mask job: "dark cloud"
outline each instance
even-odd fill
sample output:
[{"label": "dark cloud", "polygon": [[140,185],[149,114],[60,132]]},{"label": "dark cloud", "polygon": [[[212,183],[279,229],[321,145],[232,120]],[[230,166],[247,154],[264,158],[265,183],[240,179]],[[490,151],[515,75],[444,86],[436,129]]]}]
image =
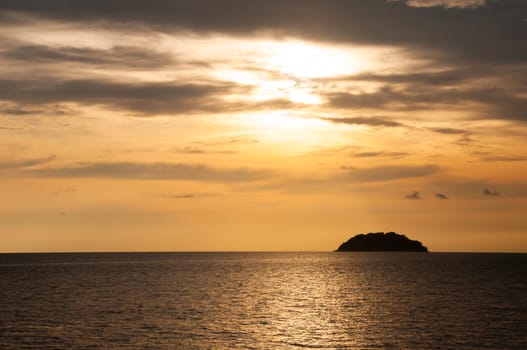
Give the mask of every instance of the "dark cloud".
[{"label": "dark cloud", "polygon": [[494,119],[509,119],[523,121],[527,121],[527,98],[524,96],[517,95],[513,93],[497,89],[495,90],[482,91],[481,95],[475,97],[472,101],[488,105],[489,109],[485,114],[486,117]]},{"label": "dark cloud", "polygon": [[227,104],[221,100],[221,96],[233,91],[237,86],[233,84],[224,83],[208,84],[186,84],[178,82],[143,83],[134,83],[94,80],[59,80],[43,78],[31,81],[0,80],[0,97],[5,101],[23,104],[50,104],[70,102],[88,105],[102,105],[112,108],[132,111],[141,114],[154,114],[211,111],[223,111]]},{"label": "dark cloud", "polygon": [[112,109],[129,111],[136,115],[180,114],[185,113],[219,113],[262,110],[283,109],[298,107],[296,103],[283,99],[277,99],[260,102],[244,101],[226,101],[225,97],[231,94],[250,93],[251,87],[238,85],[234,83],[211,81],[200,83],[186,83],[178,81],[166,82],[127,82],[119,81],[78,79],[74,80],[60,80],[49,78],[39,78],[32,80],[0,79],[0,98],[6,102],[17,105],[25,105],[24,111],[34,111],[26,105],[38,105],[48,109],[53,105],[64,103],[74,103],[82,105],[97,105]]},{"label": "dark cloud", "polygon": [[417,86],[402,88],[396,88],[390,85],[386,85],[375,92],[363,93],[333,92],[326,94],[329,106],[341,109],[360,109],[383,110],[387,112],[394,110],[405,111],[421,111],[436,108],[455,110],[467,110],[473,112],[478,112],[478,118],[491,119],[507,119],[527,121],[527,99],[503,88],[493,87],[435,87]]},{"label": "dark cloud", "polygon": [[187,154],[233,154],[237,152],[230,150],[219,150],[206,149],[194,147],[186,146],[187,147],[177,148],[173,151],[176,153]]},{"label": "dark cloud", "polygon": [[408,153],[404,152],[382,152],[378,151],[380,152],[358,152],[353,155],[355,157],[364,158],[385,157],[392,158],[396,158],[403,157],[408,155]]},{"label": "dark cloud", "polygon": [[116,46],[106,50],[100,49],[77,47],[53,47],[42,45],[23,45],[2,51],[2,55],[7,58],[28,63],[75,63],[88,64],[102,66],[112,66],[132,68],[152,69],[172,64],[175,62],[169,53],[157,52],[144,48],[128,46]]},{"label": "dark cloud", "polygon": [[32,167],[42,165],[51,162],[56,159],[56,155],[54,155],[42,158],[35,158],[15,161],[5,162],[0,162],[0,170],[15,169],[31,168]]},{"label": "dark cloud", "polygon": [[[200,32],[220,32],[230,34],[245,35],[257,32],[268,31],[333,42],[350,42],[373,45],[394,45],[425,49],[451,57],[458,57],[470,61],[512,63],[524,63],[527,59],[527,48],[525,44],[527,29],[524,21],[527,5],[524,0],[511,0],[493,1],[480,8],[463,9],[455,8],[445,11],[443,7],[413,8],[401,2],[388,2],[384,0],[353,1],[337,0],[307,0],[300,2],[293,0],[274,1],[256,0],[248,2],[243,0],[228,0],[224,1],[206,0],[154,1],[147,5],[141,0],[97,0],[72,2],[67,0],[3,0],[0,5],[0,9],[7,13],[15,12],[75,23],[96,23],[100,26],[117,26],[133,28],[148,28],[169,32],[177,30]],[[415,4],[420,1],[409,1]]]},{"label": "dark cloud", "polygon": [[375,127],[404,127],[405,125],[399,122],[385,118],[381,117],[345,117],[343,118],[321,118],[324,120],[334,123],[340,124],[357,125],[361,125]]},{"label": "dark cloud", "polygon": [[[0,3],[0,13],[7,17],[42,18],[68,23],[77,28],[87,25],[121,30],[131,35],[150,30],[172,33],[178,32],[203,34],[218,33],[251,36],[272,33],[276,36],[299,37],[329,42],[399,47],[414,57],[427,59],[427,64],[420,64],[413,72],[386,74],[368,72],[337,78],[341,80],[377,82],[384,86],[377,91],[365,93],[332,90],[324,94],[330,107],[341,109],[369,109],[388,113],[392,111],[420,111],[434,109],[468,110],[479,118],[527,121],[527,98],[521,94],[525,87],[527,53],[525,16],[527,4],[524,0],[493,1],[477,8],[464,9],[465,5],[451,4],[474,4],[476,0],[425,0],[397,1],[375,0],[361,1],[327,0],[284,1],[203,0],[155,1],[146,5],[140,0],[98,0],[74,2],[66,0],[5,0]],[[227,103],[221,98],[237,88],[234,84],[208,82],[200,84],[188,82],[150,83],[132,83],[80,80],[60,81],[43,77],[26,81],[8,80],[0,81],[0,97],[7,101],[29,104],[68,102],[97,105],[131,111],[138,114],[155,114],[234,111],[295,108],[298,104],[282,99],[258,103]],[[57,47],[11,44],[3,52],[4,57],[24,63],[72,63],[152,69],[172,64],[194,64],[190,62],[176,62],[168,53],[128,46],[117,46],[106,50],[71,46]],[[32,109],[10,109],[7,114],[34,114]],[[399,122],[386,120],[385,124],[361,124],[375,126],[404,126]],[[495,78],[489,82],[482,82],[482,71],[485,78]],[[343,118],[335,123],[348,123]]]},{"label": "dark cloud", "polygon": [[[55,116],[59,116],[70,115],[74,112],[68,108],[62,107],[58,105],[53,105],[41,106],[42,108],[34,109],[36,108],[28,108],[20,104],[12,103],[0,105],[0,114],[19,116],[25,116],[38,115],[49,114]],[[0,96],[0,100],[3,98]],[[1,86],[1,79],[0,84]]]},{"label": "dark cloud", "polygon": [[481,158],[482,161],[489,162],[520,162],[527,161],[527,157],[517,156],[487,156],[489,157],[485,157]]},{"label": "dark cloud", "polygon": [[410,193],[405,196],[406,199],[415,200],[419,200],[423,199],[423,198],[419,192],[415,191]]},{"label": "dark cloud", "polygon": [[456,144],[456,145],[464,147],[469,145],[473,143],[474,141],[467,133],[453,143]]},{"label": "dark cloud", "polygon": [[60,167],[35,169],[23,172],[25,175],[35,177],[68,178],[106,178],[129,179],[175,180],[199,181],[214,182],[240,182],[262,180],[269,178],[273,173],[263,170],[255,170],[243,167],[235,169],[217,169],[205,165],[199,164],[167,163],[142,163],[120,162],[114,162],[112,163],[86,163]]},{"label": "dark cloud", "polygon": [[448,199],[448,196],[444,195],[446,194],[440,193],[435,193],[435,197],[439,199],[444,200]]},{"label": "dark cloud", "polygon": [[468,132],[466,130],[454,128],[440,127],[433,127],[428,129],[434,132],[442,134],[451,135],[468,134]]},{"label": "dark cloud", "polygon": [[486,5],[486,0],[387,0],[390,1],[399,1],[404,3],[408,6],[413,7],[433,7],[458,8],[474,8],[481,7]]},{"label": "dark cloud", "polygon": [[383,166],[367,168],[341,167],[341,169],[346,170],[346,174],[340,177],[344,180],[352,182],[379,182],[390,181],[407,178],[422,177],[431,175],[439,171],[439,169],[436,165],[414,166],[407,166],[402,165],[398,166]]},{"label": "dark cloud", "polygon": [[[349,109],[380,109],[385,108],[390,104],[403,104],[408,105],[408,97],[394,90],[388,86],[385,86],[376,92],[366,93],[335,92],[327,94],[328,103],[331,107]],[[399,109],[408,109],[404,106],[396,108]]]},{"label": "dark cloud", "polygon": [[441,86],[456,85],[481,76],[481,67],[472,67],[468,68],[459,68],[437,71],[411,72],[403,73],[381,74],[373,72],[364,72],[353,75],[317,79],[321,82],[340,82],[345,81],[349,82],[354,81],[377,82],[388,84],[395,84],[426,86],[436,87]]},{"label": "dark cloud", "polygon": [[12,131],[17,130],[23,130],[23,128],[19,127],[12,127],[0,126],[0,130],[8,130]]},{"label": "dark cloud", "polygon": [[485,188],[484,190],[483,188],[482,194],[485,196],[498,196],[500,195],[497,191],[489,189],[490,188]]},{"label": "dark cloud", "polygon": [[[19,24],[20,23],[24,21],[19,18],[17,18],[16,14],[12,13],[6,13],[0,12],[0,23],[4,25],[4,26],[9,25]],[[2,8],[1,6],[0,4],[0,8]]]},{"label": "dark cloud", "polygon": [[218,194],[208,193],[180,193],[178,194],[166,194],[159,196],[161,197],[171,199],[190,199],[194,198],[211,197],[218,196]]},{"label": "dark cloud", "polygon": [[464,94],[458,90],[450,89],[441,89],[441,87],[426,88],[422,86],[417,89],[413,87],[401,88],[397,88],[391,85],[384,85],[383,87],[374,92],[357,93],[341,92],[333,92],[326,94],[329,106],[341,109],[360,109],[383,110],[388,112],[393,110],[406,111],[429,110],[432,106],[441,107],[453,107],[457,104],[467,100]]},{"label": "dark cloud", "polygon": [[0,108],[0,112],[1,114],[22,116],[40,114],[44,111],[40,110],[36,110],[32,109],[31,110],[23,108]]},{"label": "dark cloud", "polygon": [[197,196],[193,194],[180,194],[178,195],[174,195],[170,196],[170,198],[181,199],[187,199],[194,198]]}]

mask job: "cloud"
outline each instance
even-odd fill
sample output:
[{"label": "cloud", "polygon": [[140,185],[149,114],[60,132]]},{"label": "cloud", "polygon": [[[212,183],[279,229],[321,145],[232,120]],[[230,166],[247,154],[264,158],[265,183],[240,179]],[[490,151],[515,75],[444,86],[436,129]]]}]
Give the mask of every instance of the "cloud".
[{"label": "cloud", "polygon": [[481,7],[486,5],[486,0],[406,0],[406,4],[411,7],[435,7],[456,8],[474,8]]},{"label": "cloud", "polygon": [[404,127],[405,125],[399,122],[385,118],[381,117],[346,117],[342,118],[321,118],[324,120],[334,123],[338,124],[359,125],[375,127]]},{"label": "cloud", "polygon": [[413,86],[397,87],[389,85],[385,85],[376,91],[364,93],[334,92],[326,94],[329,106],[333,108],[355,110],[359,109],[380,110],[387,112],[394,111],[426,111],[432,109],[465,110],[473,113],[477,111],[477,118],[484,119],[503,119],[527,121],[527,98],[505,88],[492,86],[486,87],[481,87],[473,85],[458,87],[426,86],[418,85]]},{"label": "cloud", "polygon": [[230,150],[213,150],[194,147],[187,146],[185,147],[173,149],[175,153],[188,154],[233,154],[237,152]]},{"label": "cloud", "polygon": [[192,194],[182,194],[180,195],[176,195],[171,198],[175,198],[180,199],[186,199],[193,198],[196,196]]},{"label": "cloud", "polygon": [[420,193],[416,191],[410,193],[405,196],[406,199],[415,200],[421,200],[423,199]]},{"label": "cloud", "polygon": [[331,107],[337,108],[354,109],[377,109],[382,108],[391,103],[398,102],[403,102],[403,98],[408,99],[399,92],[395,91],[388,86],[385,86],[376,92],[366,93],[333,92],[326,95],[328,103]]},{"label": "cloud", "polygon": [[104,178],[127,179],[176,180],[198,181],[211,182],[240,182],[264,180],[274,175],[269,171],[263,170],[255,170],[244,167],[233,169],[219,169],[200,164],[168,163],[143,163],[121,162],[113,162],[101,163],[85,163],[59,167],[35,169],[26,171],[22,174],[33,177],[62,178]]},{"label": "cloud", "polygon": [[46,108],[51,107],[55,104],[68,103],[75,103],[81,105],[103,106],[110,109],[128,111],[138,116],[203,113],[218,113],[281,109],[297,107],[296,103],[281,98],[262,101],[227,101],[225,97],[238,94],[250,94],[251,87],[223,81],[210,81],[199,83],[188,83],[179,81],[159,82],[133,82],[102,80],[89,80],[85,79],[59,80],[48,77],[43,77],[31,80],[0,79],[0,98],[13,104],[25,105],[24,109],[28,110],[26,105],[38,105]]},{"label": "cloud", "polygon": [[156,52],[150,49],[130,46],[117,46],[107,49],[98,49],[82,47],[72,47],[68,46],[58,47],[54,47],[42,45],[23,45],[5,50],[1,53],[5,57],[14,60],[29,63],[55,63],[59,64],[70,63],[88,64],[92,65],[103,66],[125,67],[130,68],[153,69],[175,63],[173,59],[169,53]]},{"label": "cloud", "polygon": [[408,84],[433,87],[457,84],[459,84],[480,76],[480,71],[474,67],[469,68],[465,67],[457,68],[451,68],[439,71],[435,70],[429,70],[425,67],[423,72],[412,72],[398,73],[382,74],[374,72],[362,72],[354,75],[323,78],[317,79],[323,83],[332,82],[353,82],[357,81],[374,82],[378,82],[388,84]]},{"label": "cloud", "polygon": [[346,165],[339,167],[340,172],[321,176],[318,174],[304,174],[301,176],[289,176],[285,174],[279,174],[272,181],[244,184],[239,185],[238,189],[243,190],[260,191],[273,190],[284,191],[290,193],[317,193],[328,192],[339,193],[352,184],[354,189],[358,190],[364,185],[371,189],[370,185],[377,185],[381,183],[394,182],[400,180],[429,176],[440,170],[436,165],[415,166],[385,166],[362,168]]},{"label": "cloud", "polygon": [[459,146],[467,146],[473,143],[474,141],[467,133],[453,143]]},{"label": "cloud", "polygon": [[[0,114],[19,116],[40,115],[47,114],[55,116],[64,115],[71,115],[72,111],[67,108],[63,106],[57,105],[52,105],[40,106],[43,107],[38,109],[32,108],[28,108],[24,104],[10,103],[5,103],[0,105]],[[2,98],[0,96],[0,101]],[[1,86],[1,79],[0,84]]]},{"label": "cloud", "polygon": [[457,90],[445,90],[438,87],[427,88],[424,86],[415,87],[411,86],[400,88],[387,84],[373,92],[353,93],[343,91],[339,92],[333,92],[326,94],[329,106],[334,108],[343,109],[357,109],[384,110],[388,112],[393,110],[404,111],[428,110],[434,106],[446,105],[448,108],[467,99],[461,91]]},{"label": "cloud", "polygon": [[413,166],[395,165],[393,166],[383,166],[367,168],[341,167],[342,170],[346,170],[346,174],[339,176],[344,180],[352,182],[379,182],[390,181],[407,178],[422,177],[431,175],[439,171],[439,167],[435,165]]},{"label": "cloud", "polygon": [[[54,25],[79,31],[86,24],[96,23],[107,32],[117,31],[140,37],[140,30],[149,34],[190,35],[222,34],[240,36],[284,38],[293,36],[317,41],[397,48],[405,55],[423,59],[415,71],[386,74],[381,71],[364,72],[351,76],[337,77],[345,82],[368,81],[382,86],[377,91],[363,92],[329,89],[319,94],[329,102],[324,107],[343,109],[368,109],[387,114],[393,111],[424,111],[432,109],[466,110],[475,118],[527,121],[527,98],[520,93],[526,87],[521,77],[526,75],[527,47],[524,39],[527,35],[524,17],[527,6],[524,1],[492,2],[481,8],[445,11],[443,7],[472,7],[485,2],[474,0],[417,0],[402,2],[375,0],[361,2],[332,0],[324,1],[306,0],[301,2],[290,0],[277,2],[230,0],[219,4],[214,0],[180,1],[160,1],[145,7],[143,1],[96,0],[78,3],[50,0],[44,2],[7,0],[0,3],[0,12],[15,13],[25,18],[33,31],[54,21]],[[236,112],[250,110],[295,108],[300,105],[283,98],[263,102],[226,100],[225,97],[244,95],[251,87],[213,81],[131,82],[84,79],[86,71],[73,72],[62,63],[88,64],[103,68],[145,68],[152,69],[193,64],[178,57],[147,47],[118,45],[106,49],[71,46],[48,46],[41,44],[10,43],[1,53],[11,65],[18,62],[23,72],[30,63],[35,71],[49,76],[32,77],[26,81],[15,79],[0,81],[0,95],[4,100],[26,104],[72,103],[101,106],[144,115]],[[34,108],[10,109],[9,114],[33,114]],[[65,69],[58,74],[49,71],[48,63],[56,63]],[[400,122],[384,118],[386,127],[404,126]],[[379,30],[371,30],[371,22],[382,23]],[[60,75],[76,78],[69,80],[57,80]],[[429,6],[424,9],[410,6]],[[485,80],[480,74],[485,70]]]},{"label": "cloud", "polygon": [[161,197],[171,199],[189,199],[205,197],[211,197],[218,196],[218,194],[208,193],[181,193],[179,194],[166,194],[159,196]]},{"label": "cloud", "polygon": [[353,154],[354,157],[363,158],[388,157],[393,158],[397,158],[406,156],[410,153],[402,152],[372,152],[366,151],[368,152],[358,152]]},{"label": "cloud", "polygon": [[485,157],[481,158],[482,161],[491,162],[520,162],[527,161],[527,157],[519,156],[488,156],[490,157]]},{"label": "cloud", "polygon": [[432,128],[427,128],[431,131],[442,134],[451,135],[468,134],[468,132],[466,130],[454,128],[442,127],[430,127]]},{"label": "cloud", "polygon": [[17,130],[22,130],[25,128],[19,127],[12,127],[0,126],[0,130],[12,131]]},{"label": "cloud", "polygon": [[[98,27],[135,31],[153,30],[168,33],[180,32],[209,33],[219,33],[231,35],[251,35],[264,32],[280,35],[293,35],[314,40],[374,45],[394,45],[420,49],[426,49],[479,62],[526,62],[527,50],[523,42],[527,30],[524,25],[526,4],[523,0],[490,2],[484,7],[476,7],[484,4],[483,0],[409,0],[405,2],[396,2],[383,0],[351,1],[329,0],[324,1],[308,0],[300,2],[293,0],[274,1],[256,0],[249,2],[242,0],[230,0],[219,3],[215,0],[158,1],[145,7],[143,0],[97,0],[73,2],[61,0],[48,0],[44,2],[39,0],[5,0],[0,3],[1,12],[23,14],[27,17],[44,18],[78,25],[97,23]],[[449,8],[473,8],[469,10],[443,11],[445,7]],[[372,23],[376,23],[377,30],[372,30]],[[424,9],[411,6],[429,7]]]},{"label": "cloud", "polygon": [[483,188],[482,194],[485,196],[498,196],[500,195],[497,191],[486,188],[484,190]]},{"label": "cloud", "polygon": [[29,115],[40,114],[44,111],[40,110],[30,110],[23,108],[1,108],[0,111],[1,114],[16,115],[20,116]]},{"label": "cloud", "polygon": [[30,168],[32,167],[46,164],[56,159],[56,155],[52,155],[47,157],[41,158],[36,158],[14,161],[4,162],[0,162],[0,170],[13,169],[17,169]]},{"label": "cloud", "polygon": [[448,199],[448,196],[444,195],[446,194],[440,193],[435,193],[435,197],[439,199],[444,200]]},{"label": "cloud", "polygon": [[0,95],[2,99],[21,104],[49,104],[70,102],[88,105],[104,105],[110,108],[127,110],[144,114],[153,114],[210,111],[223,111],[227,104],[220,98],[236,89],[236,84],[220,83],[212,84],[189,84],[178,82],[146,82],[140,83],[107,81],[101,80],[59,80],[48,78],[43,78],[31,81],[9,80],[0,80]]}]

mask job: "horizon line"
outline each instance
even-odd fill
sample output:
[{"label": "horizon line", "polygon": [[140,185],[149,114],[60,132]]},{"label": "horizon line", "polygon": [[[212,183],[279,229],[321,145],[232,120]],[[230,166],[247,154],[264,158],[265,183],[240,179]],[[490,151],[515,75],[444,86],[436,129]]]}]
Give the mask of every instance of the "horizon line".
[{"label": "horizon line", "polygon": [[[128,254],[169,253],[333,253],[335,252],[342,253],[423,253],[423,252],[407,251],[348,251],[339,252],[335,250],[124,250],[120,251],[112,250],[97,250],[95,251],[12,251],[0,252],[0,255],[9,254]],[[430,251],[430,250],[424,253],[440,253],[486,254],[527,254],[527,251],[454,251]]]}]

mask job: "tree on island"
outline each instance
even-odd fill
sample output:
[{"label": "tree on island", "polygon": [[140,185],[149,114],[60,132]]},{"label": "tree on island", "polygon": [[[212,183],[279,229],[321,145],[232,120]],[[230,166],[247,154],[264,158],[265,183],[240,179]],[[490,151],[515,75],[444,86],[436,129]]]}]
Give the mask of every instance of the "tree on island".
[{"label": "tree on island", "polygon": [[347,241],[341,244],[337,250],[338,252],[345,251],[405,251],[424,252],[428,252],[428,249],[420,242],[416,240],[411,240],[404,235],[393,232],[383,233],[385,232],[376,232],[378,233],[359,234],[351,238]]}]

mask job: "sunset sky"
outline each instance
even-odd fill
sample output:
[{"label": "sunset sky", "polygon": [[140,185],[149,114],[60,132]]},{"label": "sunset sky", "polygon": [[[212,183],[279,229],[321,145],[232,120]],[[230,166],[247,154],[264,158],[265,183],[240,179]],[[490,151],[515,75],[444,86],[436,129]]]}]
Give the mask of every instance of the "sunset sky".
[{"label": "sunset sky", "polygon": [[527,0],[410,0],[326,1],[106,0],[0,0],[0,251],[232,251],[333,250],[354,234],[392,230],[422,241],[431,251],[527,251]]}]

